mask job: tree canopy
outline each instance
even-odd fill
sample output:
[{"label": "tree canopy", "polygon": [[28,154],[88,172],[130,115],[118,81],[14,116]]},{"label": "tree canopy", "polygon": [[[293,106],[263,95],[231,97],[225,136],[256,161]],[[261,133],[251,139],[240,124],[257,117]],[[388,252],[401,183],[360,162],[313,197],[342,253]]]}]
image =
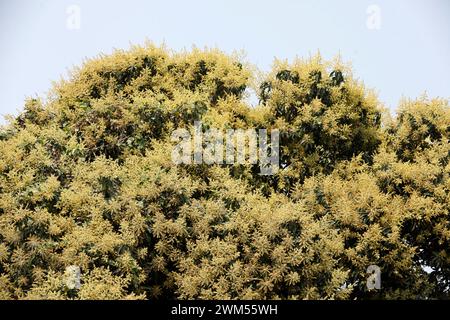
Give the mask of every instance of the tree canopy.
[{"label": "tree canopy", "polygon": [[[395,118],[389,117],[374,93],[353,77],[350,68],[338,60],[325,62],[319,55],[291,62],[276,61],[272,70],[258,83],[251,67],[238,57],[209,49],[175,53],[163,47],[145,45],[90,59],[72,72],[69,78],[55,83],[47,100],[31,98],[26,101],[23,112],[0,130],[0,299],[336,299],[419,299],[448,298],[450,293],[450,146],[450,113],[448,100],[424,97],[402,101]],[[169,135],[177,128],[192,129],[194,121],[202,121],[203,128],[235,129],[260,128],[280,130],[280,169],[275,175],[261,176],[255,164],[174,165],[171,156],[173,145]],[[379,266],[381,271],[381,290],[368,290],[366,284],[369,265]],[[66,284],[66,267],[74,265],[81,269],[81,287],[72,288]],[[256,82],[259,104],[253,107],[245,97]]]}]

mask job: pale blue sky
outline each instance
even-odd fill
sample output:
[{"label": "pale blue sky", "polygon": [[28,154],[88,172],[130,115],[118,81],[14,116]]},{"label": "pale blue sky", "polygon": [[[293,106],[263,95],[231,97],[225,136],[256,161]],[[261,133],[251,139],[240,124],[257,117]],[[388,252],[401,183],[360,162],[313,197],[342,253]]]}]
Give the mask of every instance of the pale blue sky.
[{"label": "pale blue sky", "polygon": [[[335,1],[292,1],[284,0],[262,1],[225,0],[219,1],[140,1],[136,0],[118,1],[106,0],[100,1],[0,0],[0,114],[15,113],[21,109],[26,96],[44,95],[53,80],[57,80],[73,66],[81,63],[85,57],[92,57],[101,52],[108,53],[114,48],[128,48],[130,43],[141,44],[147,39],[159,44],[164,41],[168,47],[175,49],[189,48],[194,44],[198,46],[216,46],[227,52],[243,49],[247,54],[247,60],[256,64],[263,70],[269,70],[274,57],[291,59],[297,56],[306,56],[319,50],[327,60],[340,53],[344,60],[352,62],[355,76],[363,80],[367,86],[377,90],[380,100],[394,111],[401,96],[416,97],[426,91],[431,96],[450,97],[450,1],[445,0]],[[80,30],[70,30],[66,25],[68,15],[66,11],[69,5],[78,5],[80,9]],[[381,11],[380,30],[369,29],[366,23],[369,16],[367,10],[370,5],[376,5]],[[0,123],[5,123],[1,116]]]}]

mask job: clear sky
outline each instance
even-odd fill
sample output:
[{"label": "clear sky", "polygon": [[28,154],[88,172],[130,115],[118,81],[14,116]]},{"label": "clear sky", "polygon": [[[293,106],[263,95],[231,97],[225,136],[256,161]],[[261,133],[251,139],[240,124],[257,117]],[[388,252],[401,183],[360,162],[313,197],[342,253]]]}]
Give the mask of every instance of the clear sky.
[{"label": "clear sky", "polygon": [[[352,62],[355,76],[363,80],[367,86],[376,90],[381,101],[394,111],[401,96],[416,98],[425,91],[431,96],[450,97],[450,0],[393,0],[295,1],[283,0],[263,1],[227,0],[153,1],[73,0],[67,1],[33,0],[0,0],[0,114],[16,114],[22,107],[25,96],[44,96],[53,81],[65,75],[72,66],[80,64],[84,58],[111,52],[113,48],[128,48],[130,44],[143,44],[147,38],[157,44],[165,42],[168,47],[176,50],[184,48],[214,46],[228,52],[243,50],[247,53],[247,60],[254,63],[263,70],[269,69],[275,57],[292,60],[295,56],[307,56],[319,50],[327,60],[340,53],[344,60]],[[0,123],[5,123],[2,116]]]}]

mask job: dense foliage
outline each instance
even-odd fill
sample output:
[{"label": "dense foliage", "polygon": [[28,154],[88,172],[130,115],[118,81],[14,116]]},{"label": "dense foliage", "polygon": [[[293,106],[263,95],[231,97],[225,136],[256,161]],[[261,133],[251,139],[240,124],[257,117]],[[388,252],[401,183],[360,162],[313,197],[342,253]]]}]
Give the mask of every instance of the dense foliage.
[{"label": "dense foliage", "polygon": [[[253,107],[246,101],[246,92],[255,82],[250,68],[237,58],[214,50],[200,50],[178,53],[149,45],[88,60],[67,79],[56,83],[45,103],[38,99],[29,99],[22,114],[0,131],[0,299],[135,299],[152,298],[289,299],[448,298],[450,293],[450,168],[449,159],[450,112],[447,100],[423,97],[415,101],[404,100],[395,119],[390,119],[374,95],[352,76],[350,69],[339,61],[325,62],[318,56],[290,64],[277,61],[272,70],[258,86],[260,103]],[[280,132],[280,169],[274,176],[260,176],[258,165],[175,165],[170,157],[174,145],[169,136],[175,128],[191,128],[196,120],[201,120],[205,128],[278,128]],[[382,288],[370,292],[366,286],[368,265],[378,265],[382,272]],[[81,267],[81,288],[69,288],[65,281],[65,269],[73,265]]]}]

